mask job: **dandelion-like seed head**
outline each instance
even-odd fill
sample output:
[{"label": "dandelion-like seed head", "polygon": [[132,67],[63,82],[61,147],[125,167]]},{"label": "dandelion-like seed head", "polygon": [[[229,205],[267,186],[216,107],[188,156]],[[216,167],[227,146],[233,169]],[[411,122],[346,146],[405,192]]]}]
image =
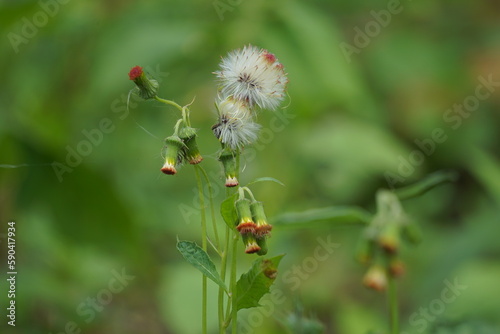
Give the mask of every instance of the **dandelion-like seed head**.
[{"label": "dandelion-like seed head", "polygon": [[248,107],[245,102],[233,99],[232,97],[225,98],[225,100],[218,104],[219,114],[219,119],[217,124],[212,127],[214,135],[224,144],[234,150],[239,149],[256,141],[261,126],[253,121],[253,117]]},{"label": "dandelion-like seed head", "polygon": [[241,49],[236,50],[228,54],[228,56],[222,59],[220,66],[221,70],[215,73],[220,81],[220,89],[223,99],[232,96],[238,100],[245,101],[252,108],[255,104],[261,108],[273,110],[277,108],[285,96],[286,87],[288,80],[283,66],[273,54],[264,49],[260,49],[254,46],[249,45]]}]

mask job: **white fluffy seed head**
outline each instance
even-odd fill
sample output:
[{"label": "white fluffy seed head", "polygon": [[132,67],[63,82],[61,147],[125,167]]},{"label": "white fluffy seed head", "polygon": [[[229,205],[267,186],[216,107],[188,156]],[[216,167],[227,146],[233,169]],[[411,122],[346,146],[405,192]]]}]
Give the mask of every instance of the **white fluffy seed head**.
[{"label": "white fluffy seed head", "polygon": [[223,99],[232,96],[237,100],[245,101],[252,108],[255,104],[261,108],[273,110],[277,108],[285,96],[285,92],[288,81],[282,64],[278,62],[277,58],[266,50],[249,45],[243,48],[230,52],[227,57],[223,58],[220,64],[221,71],[215,72],[220,82],[220,91]]},{"label": "white fluffy seed head", "polygon": [[224,144],[234,150],[239,149],[256,141],[261,126],[253,121],[253,117],[251,112],[245,102],[229,97],[218,103],[219,118],[218,123],[212,127],[215,136]]}]

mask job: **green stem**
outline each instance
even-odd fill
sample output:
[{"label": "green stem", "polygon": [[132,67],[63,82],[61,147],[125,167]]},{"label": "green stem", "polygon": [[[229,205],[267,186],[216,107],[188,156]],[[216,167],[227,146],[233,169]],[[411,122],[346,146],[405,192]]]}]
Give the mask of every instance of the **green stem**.
[{"label": "green stem", "polygon": [[388,294],[389,304],[390,322],[391,334],[399,334],[398,308],[398,301],[396,281],[394,277],[389,274],[388,283]]},{"label": "green stem", "polygon": [[[206,223],[205,202],[204,198],[202,180],[200,176],[199,167],[198,165],[195,165],[195,173],[197,182],[199,201],[201,212],[201,218],[202,240],[202,248],[206,253],[207,249],[207,234]],[[202,275],[202,333],[205,334],[207,333],[207,277],[204,275]]]},{"label": "green stem", "polygon": [[[239,235],[238,233],[232,233],[232,249],[231,278],[230,284],[231,298],[232,303],[231,310],[232,334],[237,334],[237,311],[238,313],[237,304],[237,284],[236,280],[237,270],[237,247],[238,243]],[[236,177],[239,181],[240,175],[240,153],[238,150],[235,157],[236,159]]]},{"label": "green stem", "polygon": [[238,313],[237,304],[237,284],[236,280],[237,272],[237,248],[239,236],[237,233],[233,233],[232,242],[232,252],[231,275],[231,281],[230,285],[232,306],[231,307],[232,313],[231,317],[232,327],[232,333],[237,334],[237,311]]},{"label": "green stem", "polygon": [[205,170],[200,165],[200,170],[202,173],[205,179],[206,184],[208,185],[209,193],[209,202],[211,214],[211,218],[214,232],[216,249],[217,248],[220,253],[220,244],[219,233],[218,233],[216,217],[214,205],[214,201],[213,188],[211,183]]},{"label": "green stem", "polygon": [[[218,308],[219,330],[220,334],[224,334],[226,329],[224,318],[224,289],[221,287],[219,287],[218,302]],[[228,226],[226,226],[225,238],[226,242],[225,248],[222,252],[221,265],[221,279],[225,282],[226,275],[227,261],[228,254],[229,250],[230,230]]]},{"label": "green stem", "polygon": [[162,103],[176,107],[182,113],[184,113],[183,109],[180,105],[173,101],[164,99],[157,96],[155,96],[155,99],[160,102]]}]

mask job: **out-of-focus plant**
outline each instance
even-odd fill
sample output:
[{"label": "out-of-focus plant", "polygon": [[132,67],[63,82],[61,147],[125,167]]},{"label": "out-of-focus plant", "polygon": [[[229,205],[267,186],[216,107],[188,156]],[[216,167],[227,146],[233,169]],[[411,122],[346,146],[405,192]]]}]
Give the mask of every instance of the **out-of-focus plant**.
[{"label": "out-of-focus plant", "polygon": [[399,334],[398,305],[396,279],[404,273],[405,268],[404,263],[400,256],[400,250],[403,244],[418,244],[421,239],[421,232],[419,227],[405,212],[401,202],[421,195],[440,184],[456,180],[457,176],[455,172],[437,172],[409,186],[392,191],[385,189],[378,190],[376,194],[376,212],[372,214],[365,210],[356,206],[342,207],[330,207],[310,210],[305,212],[284,214],[276,218],[275,225],[282,227],[306,227],[312,223],[320,222],[334,226],[346,225],[359,226],[363,228],[360,233],[356,255],[356,259],[368,268],[362,280],[364,285],[369,288],[386,293],[388,298],[390,325],[390,334]]}]

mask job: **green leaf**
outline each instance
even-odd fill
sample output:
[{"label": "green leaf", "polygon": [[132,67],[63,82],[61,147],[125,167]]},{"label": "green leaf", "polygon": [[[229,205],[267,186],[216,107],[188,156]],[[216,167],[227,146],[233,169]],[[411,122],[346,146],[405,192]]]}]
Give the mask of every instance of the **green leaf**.
[{"label": "green leaf", "polygon": [[435,187],[443,183],[450,182],[455,182],[458,178],[458,174],[454,171],[438,171],[418,181],[413,184],[406,187],[401,188],[394,191],[400,200],[403,200],[419,196],[430,190]]},{"label": "green leaf", "polygon": [[285,186],[285,184],[278,180],[274,178],[270,177],[260,177],[262,178],[258,178],[247,184],[247,186],[251,185],[256,183],[269,181],[272,182],[276,183],[282,186]]},{"label": "green leaf", "polygon": [[186,260],[189,263],[201,272],[205,276],[213,281],[227,291],[226,287],[219,275],[214,264],[206,252],[194,242],[186,241],[178,241],[177,248]]},{"label": "green leaf", "polygon": [[238,218],[235,206],[235,202],[237,197],[237,193],[235,193],[224,200],[221,204],[221,206],[220,211],[223,218],[227,225],[232,229],[236,226]]},{"label": "green leaf", "polygon": [[357,224],[361,225],[370,223],[371,218],[371,214],[362,208],[356,207],[332,206],[333,207],[318,208],[296,213],[288,213],[281,215],[274,219],[273,224],[277,226],[284,227],[299,228],[310,227],[311,223],[316,223],[321,222],[325,225],[333,224],[334,225],[348,225]]},{"label": "green leaf", "polygon": [[258,307],[260,299],[267,293],[268,293],[270,288],[277,276],[277,268],[281,260],[284,256],[284,254],[269,259],[259,258],[255,260],[250,270],[241,276],[237,283],[237,309],[239,310],[245,308]]}]

